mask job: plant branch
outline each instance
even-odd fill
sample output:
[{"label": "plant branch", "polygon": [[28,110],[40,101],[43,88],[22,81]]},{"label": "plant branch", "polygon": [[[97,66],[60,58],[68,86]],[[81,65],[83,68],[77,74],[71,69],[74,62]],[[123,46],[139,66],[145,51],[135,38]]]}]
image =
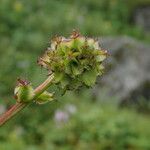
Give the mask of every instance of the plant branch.
[{"label": "plant branch", "polygon": [[53,74],[51,75],[41,84],[36,88],[35,89],[34,91],[35,95],[34,97],[31,102],[27,103],[22,103],[24,102],[18,103],[18,102],[15,104],[8,110],[0,116],[0,126],[4,125],[4,124],[14,116],[28,105],[33,102],[33,100],[34,100],[48,88],[51,84],[54,78],[54,75]]}]

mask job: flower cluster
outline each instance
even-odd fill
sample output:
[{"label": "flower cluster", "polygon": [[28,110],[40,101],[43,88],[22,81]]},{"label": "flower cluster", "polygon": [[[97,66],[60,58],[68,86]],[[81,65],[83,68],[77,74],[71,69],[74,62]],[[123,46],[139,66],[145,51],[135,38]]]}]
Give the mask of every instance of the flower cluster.
[{"label": "flower cluster", "polygon": [[72,34],[69,38],[61,37],[56,37],[51,41],[51,45],[50,46],[43,56],[38,60],[39,65],[49,70],[49,72],[54,74],[54,83],[58,85],[61,89],[65,90],[73,90],[78,88],[83,85],[88,86],[92,86],[95,82],[98,75],[102,75],[104,67],[103,68],[102,62],[106,59],[107,55],[107,51],[101,49],[98,42],[92,38],[87,38],[83,36],[79,33],[75,31],[74,30]]}]

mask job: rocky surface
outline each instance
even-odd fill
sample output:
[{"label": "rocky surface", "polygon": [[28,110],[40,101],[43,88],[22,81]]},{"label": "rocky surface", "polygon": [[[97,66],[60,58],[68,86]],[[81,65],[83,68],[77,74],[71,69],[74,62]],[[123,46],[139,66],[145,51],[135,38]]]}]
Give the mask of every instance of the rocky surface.
[{"label": "rocky surface", "polygon": [[146,31],[144,32],[150,32],[150,6],[146,6],[148,7],[144,7],[138,8],[135,10],[134,17],[135,24],[141,28],[142,28]]},{"label": "rocky surface", "polygon": [[107,66],[106,72],[102,79],[98,80],[98,84],[97,85],[94,89],[94,95],[98,96],[98,95],[102,93],[99,91],[106,91],[106,95],[111,96],[116,96],[118,97],[120,101],[125,101],[131,98],[133,96],[135,101],[139,96],[144,96],[142,97],[150,98],[150,45],[147,45],[128,37],[117,37],[115,38],[109,37],[105,38],[100,39],[101,47],[108,50],[110,54],[110,56],[106,62],[106,66]]}]

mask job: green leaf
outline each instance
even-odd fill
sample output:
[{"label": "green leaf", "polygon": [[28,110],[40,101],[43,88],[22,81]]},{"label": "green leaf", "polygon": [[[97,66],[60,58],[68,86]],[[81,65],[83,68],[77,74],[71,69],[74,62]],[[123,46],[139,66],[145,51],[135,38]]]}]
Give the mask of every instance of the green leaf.
[{"label": "green leaf", "polygon": [[84,85],[91,86],[95,83],[95,82],[98,74],[96,70],[95,69],[93,70],[85,71],[81,77],[82,82],[86,84]]},{"label": "green leaf", "polygon": [[61,81],[61,87],[64,88],[68,85],[70,84],[70,77],[66,75],[65,74]]},{"label": "green leaf", "polygon": [[61,81],[63,79],[64,75],[62,72],[55,72],[55,83],[57,83]]},{"label": "green leaf", "polygon": [[77,66],[73,66],[73,64],[71,68],[72,68],[72,72],[74,76],[76,76],[82,73],[81,72],[81,71],[79,67]]},{"label": "green leaf", "polygon": [[72,46],[69,48],[72,48],[77,51],[78,51],[82,50],[80,48],[84,46],[86,41],[85,37],[78,37],[74,39],[72,39]]},{"label": "green leaf", "polygon": [[82,86],[82,82],[76,79],[72,79],[72,80],[69,86],[70,90],[75,90]]},{"label": "green leaf", "polygon": [[76,59],[74,59],[70,61],[71,71],[72,69],[72,75],[75,76],[81,74],[82,70],[81,72],[81,67]]}]

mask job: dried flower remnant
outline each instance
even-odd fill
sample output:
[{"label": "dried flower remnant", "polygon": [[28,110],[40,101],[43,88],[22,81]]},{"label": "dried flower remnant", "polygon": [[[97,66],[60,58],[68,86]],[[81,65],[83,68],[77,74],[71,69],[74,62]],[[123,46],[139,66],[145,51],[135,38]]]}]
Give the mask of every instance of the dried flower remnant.
[{"label": "dried flower remnant", "polygon": [[48,69],[50,73],[51,72],[54,73],[54,83],[58,85],[60,89],[63,89],[64,91],[69,90],[73,90],[78,88],[83,85],[87,86],[91,86],[95,83],[97,76],[103,75],[103,71],[104,67],[101,63],[106,59],[107,55],[107,51],[101,49],[98,42],[92,38],[87,38],[79,34],[81,33],[74,31],[73,31],[72,35],[68,38],[62,37],[56,37],[51,41],[51,45],[50,47],[39,60],[38,63],[42,66]]}]

